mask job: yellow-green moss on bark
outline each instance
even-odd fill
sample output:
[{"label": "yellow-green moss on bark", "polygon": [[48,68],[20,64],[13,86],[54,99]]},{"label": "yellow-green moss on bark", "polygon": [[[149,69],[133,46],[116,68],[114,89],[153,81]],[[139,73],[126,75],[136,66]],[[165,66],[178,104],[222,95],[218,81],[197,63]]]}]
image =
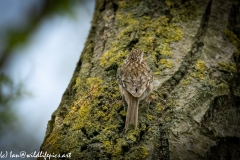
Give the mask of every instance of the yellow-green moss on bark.
[{"label": "yellow-green moss on bark", "polygon": [[[237,35],[233,33],[233,32],[228,29],[225,29],[224,32],[227,37],[228,37],[229,41],[235,45],[238,49],[239,50],[240,48],[240,40],[237,36]],[[239,55],[239,51],[237,52]]]},{"label": "yellow-green moss on bark", "polygon": [[[137,141],[139,134],[141,130],[146,130],[146,126],[142,125],[138,130],[134,130],[134,126],[126,133],[122,135],[121,130],[123,129],[124,123],[123,118],[121,114],[119,114],[123,109],[123,107],[119,101],[120,97],[120,94],[118,89],[118,85],[115,80],[107,82],[103,82],[100,78],[89,78],[85,79],[81,78],[77,78],[73,89],[76,89],[75,101],[73,105],[70,109],[68,113],[65,117],[63,121],[63,125],[68,127],[67,131],[65,131],[66,128],[52,132],[50,136],[47,138],[46,142],[54,146],[51,151],[56,153],[61,152],[62,148],[67,145],[70,152],[74,154],[74,155],[79,154],[78,157],[86,158],[87,153],[85,153],[84,149],[86,145],[96,142],[100,144],[100,149],[109,154],[114,159],[124,159],[124,153],[130,157],[139,157],[136,159],[144,159],[148,154],[143,143],[143,145],[136,146],[127,152],[122,149],[125,147],[129,147]],[[146,121],[153,119],[146,115]],[[68,132],[69,134],[64,135],[63,132]],[[77,135],[81,135],[80,137],[76,136],[76,132],[78,133]],[[79,150],[83,150],[83,151],[78,153]],[[64,141],[64,145],[60,144]],[[152,133],[149,129],[149,134]],[[69,133],[74,132],[74,135]]]},{"label": "yellow-green moss on bark", "polygon": [[[183,0],[165,0],[165,2],[170,9],[170,12],[173,17],[172,21],[178,22],[181,21],[187,21],[192,19],[196,17],[198,13],[198,8],[195,2],[193,1],[187,1],[183,3]],[[176,7],[177,6],[179,7]]]},{"label": "yellow-green moss on bark", "polygon": [[[181,39],[182,35],[181,29],[175,24],[170,22],[170,19],[165,16],[163,16],[156,18],[152,18],[147,16],[140,17],[129,12],[125,15],[124,8],[119,8],[116,14],[116,22],[115,27],[119,28],[118,33],[115,40],[110,44],[112,45],[111,49],[104,52],[100,59],[100,66],[104,68],[110,66],[114,63],[121,65],[129,52],[125,51],[128,50],[128,45],[133,41],[135,41],[134,47],[139,49],[145,52],[148,60],[150,64],[157,64],[154,66],[158,66],[162,65],[159,58],[159,54],[164,59],[170,58],[172,54],[169,44],[172,42],[177,41]],[[160,73],[158,72],[164,68],[159,67],[153,67],[154,73]],[[122,5],[123,2],[121,1],[119,6],[129,6],[127,5]],[[172,65],[168,63],[167,67],[171,68]]]},{"label": "yellow-green moss on bark", "polygon": [[200,60],[198,60],[195,65],[196,72],[195,72],[191,74],[192,76],[193,77],[201,80],[205,80],[205,76],[206,66],[204,61]]}]

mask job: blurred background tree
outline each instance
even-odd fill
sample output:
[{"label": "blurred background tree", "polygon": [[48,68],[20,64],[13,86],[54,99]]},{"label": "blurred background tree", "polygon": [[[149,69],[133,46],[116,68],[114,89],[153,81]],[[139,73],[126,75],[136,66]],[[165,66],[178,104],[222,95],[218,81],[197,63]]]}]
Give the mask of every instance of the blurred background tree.
[{"label": "blurred background tree", "polygon": [[25,0],[21,1],[7,0],[0,0],[0,7],[0,77],[0,151],[12,151],[17,153],[23,150],[27,152],[37,151],[44,137],[46,124],[49,119],[51,114],[57,107],[60,101],[62,95],[72,75],[75,65],[83,47],[90,26],[94,5],[94,1],[74,0],[64,0],[60,1],[48,0]]}]

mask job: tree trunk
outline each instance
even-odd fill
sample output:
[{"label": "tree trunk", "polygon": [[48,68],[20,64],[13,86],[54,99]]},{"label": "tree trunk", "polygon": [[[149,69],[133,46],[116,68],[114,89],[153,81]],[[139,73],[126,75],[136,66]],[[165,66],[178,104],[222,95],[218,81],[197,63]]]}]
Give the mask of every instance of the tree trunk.
[{"label": "tree trunk", "polygon": [[[71,159],[145,159],[160,160],[177,159],[190,160],[207,159],[212,160],[227,159],[237,160],[240,156],[240,115],[240,70],[239,59],[240,49],[240,1],[210,0],[198,0],[194,1],[186,0],[145,0],[139,1],[97,0],[91,29],[86,44],[71,81],[62,98],[62,102],[49,121],[44,141],[40,151],[57,154],[64,154],[71,153]],[[121,103],[121,98],[117,82],[117,71],[132,48],[137,48],[144,51],[144,57],[154,73],[154,91],[150,94],[153,98],[147,111],[148,103],[144,100],[140,102],[139,111],[139,124],[136,130],[132,127],[125,132],[124,125],[126,114],[124,107]]]}]

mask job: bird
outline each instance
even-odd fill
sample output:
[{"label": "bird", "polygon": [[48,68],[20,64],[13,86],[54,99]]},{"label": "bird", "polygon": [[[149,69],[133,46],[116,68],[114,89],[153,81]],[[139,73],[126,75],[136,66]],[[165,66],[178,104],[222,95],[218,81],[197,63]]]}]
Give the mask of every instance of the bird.
[{"label": "bird", "polygon": [[143,58],[143,54],[145,53],[138,49],[133,48],[131,51],[120,68],[118,75],[118,79],[119,89],[122,97],[122,101],[124,104],[124,98],[128,105],[126,118],[125,123],[125,129],[128,129],[128,125],[132,124],[136,127],[134,128],[137,129],[138,123],[138,113],[139,101],[144,99],[145,98],[150,94],[153,89],[153,74],[151,69],[148,64],[147,64]]}]

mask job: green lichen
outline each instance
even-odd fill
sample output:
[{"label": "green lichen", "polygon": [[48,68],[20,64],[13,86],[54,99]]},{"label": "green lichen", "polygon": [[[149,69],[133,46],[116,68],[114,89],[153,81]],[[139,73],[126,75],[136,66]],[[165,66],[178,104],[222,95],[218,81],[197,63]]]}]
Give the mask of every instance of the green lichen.
[{"label": "green lichen", "polygon": [[172,21],[178,22],[179,21],[186,21],[190,20],[194,18],[198,15],[198,8],[195,1],[187,1],[183,2],[183,0],[165,0],[165,2],[170,9],[170,13],[173,17]]},{"label": "green lichen", "polygon": [[[231,31],[227,29],[225,29],[224,32],[227,37],[228,37],[229,41],[235,45],[238,49],[239,51],[240,47],[240,40],[237,36],[236,34],[235,34]],[[239,52],[238,53],[239,55]]]},{"label": "green lichen", "polygon": [[162,107],[161,103],[157,103],[156,107],[157,105],[157,111],[162,111],[163,109],[163,105]]},{"label": "green lichen", "polygon": [[126,8],[130,7],[137,6],[139,5],[141,1],[139,0],[132,1],[131,4],[129,1],[125,0],[119,0],[118,3],[119,7],[122,8]]},{"label": "green lichen", "polygon": [[198,60],[195,65],[195,68],[197,72],[192,73],[191,76],[197,79],[204,80],[205,80],[205,72],[207,68],[204,61],[200,60]]},{"label": "green lichen", "polygon": [[171,61],[166,59],[161,59],[160,62],[160,64],[168,68],[172,68],[172,64],[173,65]]},{"label": "green lichen", "polygon": [[166,117],[164,120],[167,122],[171,121],[171,118],[170,117]]},{"label": "green lichen", "polygon": [[[236,34],[235,34],[231,31],[227,29],[225,29],[224,32],[228,38],[230,42],[234,45],[235,45],[236,48],[234,53],[236,57],[239,57],[240,53],[240,40],[237,36]],[[237,72],[237,68],[239,68],[238,64],[235,63],[230,61],[226,61],[228,62],[219,62],[218,64],[220,67],[220,69],[227,72],[236,74]]]},{"label": "green lichen", "polygon": [[130,153],[123,158],[126,160],[134,160],[132,159],[138,160],[142,160],[146,158],[147,158],[148,154],[148,153],[145,147],[139,146],[138,147],[134,147],[130,152]]},{"label": "green lichen", "polygon": [[[121,104],[116,99],[120,99],[120,95],[117,82],[115,80],[107,82],[103,82],[102,79],[96,77],[84,79],[82,78],[76,78],[75,83],[73,87],[77,92],[75,96],[75,102],[68,113],[63,120],[63,124],[69,126],[68,132],[70,131],[77,132],[82,136],[77,138],[70,135],[63,136],[57,132],[58,134],[52,133],[47,140],[48,142],[56,147],[57,146],[61,148],[61,139],[64,139],[64,144],[69,145],[71,152],[76,154],[76,151],[71,150],[71,148],[80,149],[89,144],[93,141],[101,143],[103,147],[101,148],[107,154],[111,155],[112,159],[124,159],[124,155],[127,155],[131,157],[140,157],[136,159],[140,159],[145,158],[148,154],[143,144],[134,147],[129,151],[127,152],[123,150],[124,146],[128,148],[135,143],[136,143],[139,137],[140,131],[144,131],[150,135],[151,131],[146,131],[146,125],[142,125],[142,127],[136,130],[134,126],[130,125],[129,130],[124,134],[121,133],[122,127],[124,123],[120,111],[123,112],[123,108]],[[78,156],[83,158],[87,156],[88,153],[80,152]],[[151,121],[154,117],[148,114],[147,121]],[[54,148],[57,152],[60,148]]]},{"label": "green lichen", "polygon": [[183,85],[187,85],[191,83],[191,81],[190,77],[188,77],[186,78],[181,81],[182,86]]},{"label": "green lichen", "polygon": [[212,86],[214,86],[216,91],[218,94],[223,93],[227,94],[228,92],[229,94],[230,90],[228,83],[227,85],[227,82],[223,82],[219,84],[215,84]]},{"label": "green lichen", "polygon": [[165,0],[165,4],[166,3],[168,7],[170,7],[174,5],[174,2],[171,0]]},{"label": "green lichen", "polygon": [[202,73],[206,70],[206,66],[204,61],[200,60],[198,60],[195,65],[195,67],[197,71]]},{"label": "green lichen", "polygon": [[[100,123],[96,122],[95,123],[91,123],[91,121],[88,121],[92,118],[91,111],[92,113],[93,104],[95,104],[99,102],[95,99],[103,92],[102,81],[100,78],[89,78],[84,81],[85,80],[79,80],[81,79],[77,77],[75,86],[72,88],[77,88],[78,93],[76,95],[77,100],[75,102],[73,107],[71,108],[74,108],[74,111],[77,111],[78,115],[76,119],[74,120],[77,122],[72,125],[73,130],[75,130],[80,129],[84,127],[87,132],[87,134],[91,135],[95,132],[99,131],[100,127]],[[71,122],[72,114],[74,113],[70,112],[69,112],[65,118],[63,123],[70,124]],[[105,116],[105,114],[100,110],[95,110],[94,112],[96,116],[97,119]]]},{"label": "green lichen", "polygon": [[125,51],[121,51],[117,52],[117,48],[115,46],[114,48],[110,50],[105,52],[105,54],[104,52],[101,58],[100,56],[100,65],[101,67],[110,66],[115,63],[119,64],[117,65],[122,65],[122,62],[120,62],[120,59],[124,59],[122,58],[126,57],[127,53]]},{"label": "green lichen", "polygon": [[174,106],[179,106],[179,105],[176,101],[175,99],[171,98],[169,98],[167,102],[166,107],[170,107],[170,108]]},{"label": "green lichen", "polygon": [[[112,49],[108,50],[104,53],[100,59],[100,66],[104,68],[110,66],[114,63],[117,63],[118,65],[122,65],[123,61],[126,57],[128,53],[126,51],[130,42],[135,41],[136,43],[133,47],[137,48],[145,52],[147,57],[146,59],[151,63],[149,64],[155,64],[160,67],[153,67],[153,72],[158,74],[164,68],[160,65],[165,65],[165,67],[170,68],[172,67],[172,64],[167,58],[172,56],[172,53],[169,44],[176,41],[180,40],[182,36],[182,31],[176,24],[168,22],[171,21],[166,16],[162,16],[158,18],[152,18],[148,16],[138,17],[130,13],[126,15],[120,10],[116,14],[116,26],[121,28],[114,42],[112,42]],[[162,61],[157,58],[160,56],[164,57]],[[162,63],[166,61],[168,63]]]},{"label": "green lichen", "polygon": [[219,62],[218,65],[220,66],[221,70],[223,70],[227,72],[234,73],[238,72],[237,71],[237,67],[235,63],[229,62]]}]

